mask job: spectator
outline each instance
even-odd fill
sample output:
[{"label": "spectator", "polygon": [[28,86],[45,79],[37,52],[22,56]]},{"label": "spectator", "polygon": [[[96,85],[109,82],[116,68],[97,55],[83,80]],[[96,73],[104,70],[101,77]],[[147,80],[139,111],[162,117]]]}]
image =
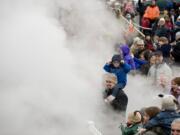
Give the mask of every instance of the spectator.
[{"label": "spectator", "polygon": [[132,55],[130,53],[130,49],[127,45],[123,45],[120,47],[122,52],[123,58],[125,62],[126,63],[130,65],[132,70],[135,70],[136,69],[134,61]]},{"label": "spectator", "polygon": [[171,125],[171,135],[180,135],[180,118],[178,118],[174,120]]},{"label": "spectator", "polygon": [[175,77],[171,82],[171,88],[170,92],[177,100],[180,105],[180,77]]},{"label": "spectator", "polygon": [[141,125],[143,117],[142,116],[140,112],[138,111],[134,111],[136,112],[130,113],[128,115],[127,125],[124,127],[122,124],[121,127],[122,135],[133,135],[137,133],[138,131],[138,129]]},{"label": "spectator", "polygon": [[158,22],[157,27],[155,31],[155,35],[159,37],[167,37],[169,40],[169,35],[170,31],[165,27],[165,19],[164,18],[160,18]]},{"label": "spectator", "polygon": [[163,61],[163,57],[162,52],[158,51],[154,53],[154,55],[156,58],[155,64],[150,67],[148,74],[149,79],[152,83],[153,84],[159,87],[165,89],[163,90],[167,90],[169,89],[168,87],[170,83],[170,80],[172,76],[172,71],[170,67],[165,63]]},{"label": "spectator", "polygon": [[174,101],[176,100],[174,96],[170,95],[161,95],[162,99],[161,110],[156,116],[151,119],[145,124],[144,125],[144,129],[141,129],[140,131],[141,133],[146,131],[148,130],[152,130],[150,129],[158,127],[162,130],[158,130],[161,131],[160,135],[169,135],[171,131],[171,124],[173,120],[180,117],[180,113],[179,115],[176,111],[176,103]]},{"label": "spectator", "polygon": [[148,75],[149,70],[151,66],[155,64],[156,58],[156,56],[152,54],[149,55],[148,63],[147,63],[143,65],[142,65],[140,70],[143,75]]},{"label": "spectator", "polygon": [[149,19],[150,19],[151,23],[151,27],[152,25],[156,20],[157,19],[159,18],[160,12],[159,8],[156,4],[156,2],[157,1],[153,0],[152,1],[151,5],[147,7],[145,11],[144,16],[145,17]]},{"label": "spectator", "polygon": [[104,69],[106,72],[113,73],[117,76],[118,84],[117,82],[118,88],[119,88],[123,89],[126,85],[127,81],[127,75],[131,68],[128,64],[124,62],[124,61],[121,57],[120,55],[115,55],[111,58],[113,59],[108,63],[105,64]]},{"label": "spectator", "polygon": [[117,77],[113,74],[107,74],[105,78],[105,82],[106,88],[104,94],[105,101],[106,103],[110,103],[115,110],[124,111],[126,111],[127,106],[128,102],[128,98],[127,96],[122,89],[123,88],[119,88],[115,85],[117,85]]},{"label": "spectator", "polygon": [[170,60],[170,56],[171,46],[169,43],[167,38],[165,37],[160,37],[159,40],[158,46],[159,45],[157,49],[159,51],[161,51],[164,58],[164,61],[169,64],[170,62],[171,64]]}]

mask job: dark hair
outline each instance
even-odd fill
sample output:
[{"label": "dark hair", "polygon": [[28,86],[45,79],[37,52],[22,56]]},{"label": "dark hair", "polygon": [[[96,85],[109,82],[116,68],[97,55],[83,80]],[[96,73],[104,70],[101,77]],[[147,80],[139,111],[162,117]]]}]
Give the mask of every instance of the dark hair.
[{"label": "dark hair", "polygon": [[180,77],[175,77],[172,81],[176,83],[174,84],[178,84],[176,85],[180,86]]},{"label": "dark hair", "polygon": [[144,112],[148,115],[150,119],[154,117],[160,112],[160,108],[155,106],[153,106],[145,108]]}]

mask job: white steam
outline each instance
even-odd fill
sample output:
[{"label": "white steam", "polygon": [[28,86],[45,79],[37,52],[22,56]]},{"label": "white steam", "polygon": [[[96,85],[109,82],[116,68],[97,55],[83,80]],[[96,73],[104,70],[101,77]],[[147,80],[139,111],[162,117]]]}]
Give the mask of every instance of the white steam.
[{"label": "white steam", "polygon": [[[112,37],[119,37],[121,35],[115,36],[120,30],[116,29],[119,23],[112,23],[116,20],[105,9],[103,4],[96,5],[97,1],[87,1],[88,3],[82,1],[80,5],[74,1],[36,1],[31,0],[29,1],[16,0],[14,1],[2,1],[0,8],[0,35],[1,37],[0,42],[1,46],[0,51],[1,72],[0,83],[1,88],[0,95],[0,134],[7,135],[37,135],[42,134],[46,135],[71,134],[91,134],[88,128],[88,120],[93,120],[98,121],[100,113],[104,114],[100,108],[102,103],[101,94],[101,81],[102,71],[101,67],[104,61],[103,58],[108,55],[110,56],[112,47],[113,41]],[[93,7],[100,8],[100,12],[96,13]],[[106,124],[99,122],[101,127]],[[70,15],[66,15],[64,12],[70,12]],[[110,17],[108,21],[106,14]],[[73,8],[69,10],[69,5]],[[86,7],[88,12],[84,12]],[[82,3],[84,8],[81,9]]]},{"label": "white steam", "polygon": [[[0,135],[69,135],[90,135],[91,133],[88,129],[88,120],[94,120],[98,127],[105,135],[116,134],[120,134],[119,124],[124,121],[123,115],[115,112],[105,106],[101,97],[102,87],[101,79],[103,72],[103,64],[111,58],[113,50],[113,45],[118,42],[123,42],[122,37],[122,31],[123,27],[105,7],[103,1],[93,0],[45,0],[47,1],[39,0],[38,1],[32,0],[1,0],[0,9],[0,64],[0,131]],[[126,89],[130,99],[129,103],[128,110],[136,109],[135,97],[137,97],[137,104],[146,93],[142,92],[144,85],[140,80],[138,89],[134,89],[137,84],[137,77],[130,77],[130,81]],[[149,101],[153,96],[151,96],[145,99]],[[147,103],[136,105],[140,107]],[[141,91],[143,94],[139,94]]]}]

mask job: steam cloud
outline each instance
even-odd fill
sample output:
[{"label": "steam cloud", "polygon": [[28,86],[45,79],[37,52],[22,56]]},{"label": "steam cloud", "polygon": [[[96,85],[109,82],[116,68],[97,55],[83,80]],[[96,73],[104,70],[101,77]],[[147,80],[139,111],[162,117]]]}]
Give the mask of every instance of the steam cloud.
[{"label": "steam cloud", "polygon": [[[122,37],[122,31],[123,27],[105,7],[104,2],[99,0],[48,0],[25,0],[1,0],[0,9],[0,63],[1,61],[0,72],[0,135],[7,135],[63,135],[90,135],[87,125],[88,120],[93,120],[105,135],[121,133],[117,126],[124,121],[123,115],[113,111],[104,104],[101,97],[102,87],[101,78],[103,74],[102,66],[106,61],[110,60],[113,50],[113,45],[118,42],[123,42]],[[131,100],[128,107],[129,111],[145,104],[134,104],[135,97],[138,99],[145,95],[138,95],[134,87],[137,83],[136,77],[130,77],[130,81],[126,90]],[[141,87],[144,83],[139,83],[138,88],[142,91]]]}]

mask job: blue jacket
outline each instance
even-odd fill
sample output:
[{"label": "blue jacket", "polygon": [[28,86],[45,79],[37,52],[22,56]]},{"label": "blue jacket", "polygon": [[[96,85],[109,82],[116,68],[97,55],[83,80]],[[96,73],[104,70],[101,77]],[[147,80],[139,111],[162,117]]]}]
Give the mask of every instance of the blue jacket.
[{"label": "blue jacket", "polygon": [[127,73],[130,71],[131,67],[127,64],[125,63],[120,66],[121,67],[116,68],[111,64],[106,64],[104,67],[104,69],[106,72],[113,73],[117,76],[118,84],[121,84],[125,86],[127,82]]},{"label": "blue jacket", "polygon": [[154,127],[161,127],[164,132],[166,135],[170,135],[171,128],[171,124],[174,119],[179,118],[180,118],[180,114],[177,113],[173,110],[164,110],[166,111],[162,111],[154,117],[148,121],[148,123],[144,125],[144,128],[149,129],[153,128]]},{"label": "blue jacket", "polygon": [[149,63],[148,62],[144,60],[141,60],[135,57],[134,56],[134,60],[136,69],[140,69],[142,65]]}]

